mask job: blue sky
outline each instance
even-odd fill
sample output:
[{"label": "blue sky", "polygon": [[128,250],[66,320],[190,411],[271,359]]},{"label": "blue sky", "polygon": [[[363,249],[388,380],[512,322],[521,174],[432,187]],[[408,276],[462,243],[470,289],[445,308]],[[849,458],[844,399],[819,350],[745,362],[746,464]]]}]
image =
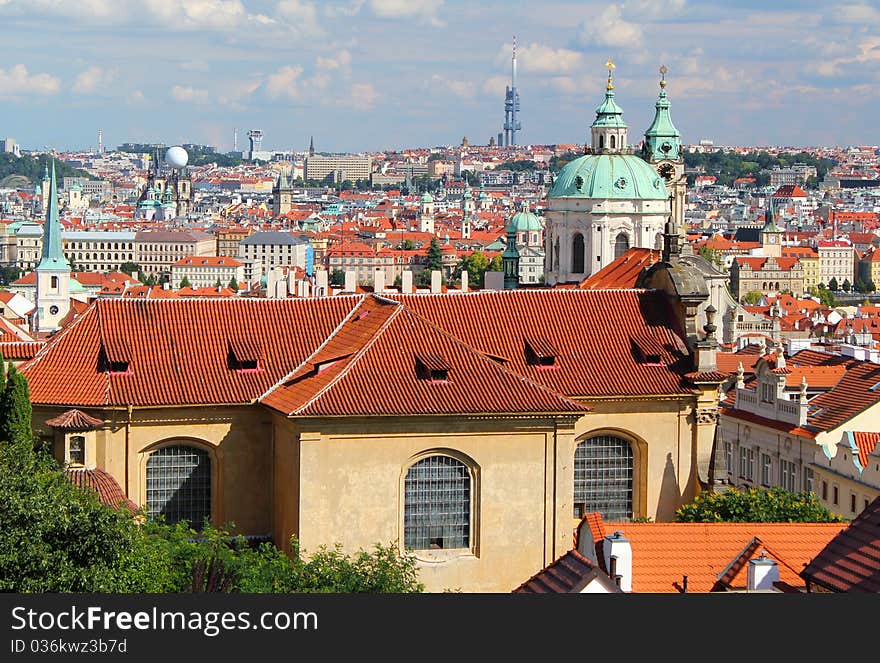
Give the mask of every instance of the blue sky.
[{"label": "blue sky", "polygon": [[518,143],[583,143],[603,94],[606,59],[615,60],[615,90],[634,143],[652,119],[660,64],[665,64],[674,121],[687,143],[705,138],[727,145],[824,145],[877,144],[877,105],[880,87],[880,2],[843,3],[792,1],[699,2],[695,0],[637,0],[622,3],[425,0],[351,0],[327,2],[304,0],[0,0],[0,137],[11,136],[26,148],[84,149],[95,145],[100,127],[107,147],[128,141],[209,143],[224,151],[232,149],[233,129],[238,128],[240,150],[248,128],[264,130],[264,149],[305,149],[312,134],[318,150],[355,151],[456,144],[466,135],[472,143],[484,144],[502,129],[504,87],[509,80],[511,39],[517,34],[522,129]]}]

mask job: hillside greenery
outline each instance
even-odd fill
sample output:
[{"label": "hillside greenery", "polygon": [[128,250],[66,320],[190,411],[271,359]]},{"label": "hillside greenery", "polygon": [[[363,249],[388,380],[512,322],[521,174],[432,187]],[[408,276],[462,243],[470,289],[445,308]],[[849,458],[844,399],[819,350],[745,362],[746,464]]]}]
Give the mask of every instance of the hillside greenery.
[{"label": "hillside greenery", "polygon": [[[817,167],[817,181],[822,179],[835,162],[828,159],[815,157],[805,152],[790,154],[772,155],[765,151],[754,151],[742,154],[721,150],[703,153],[685,151],[684,156],[686,169],[702,169],[702,172],[688,172],[688,184],[693,186],[695,177],[700,174],[717,177],[716,184],[730,187],[734,180],[741,177],[752,176],[756,178],[756,186],[768,186],[770,182],[770,170],[776,167],[788,168],[798,163]],[[807,186],[816,186],[817,182],[808,182]]]},{"label": "hillside greenery", "polygon": [[[32,186],[42,181],[45,170],[50,164],[51,156],[44,154],[34,156],[24,155],[17,157],[10,153],[0,153],[0,182],[12,174],[26,177]],[[91,180],[98,179],[84,171],[72,167],[60,159],[55,159],[55,165],[56,177],[60,186],[63,177],[83,177]]]}]

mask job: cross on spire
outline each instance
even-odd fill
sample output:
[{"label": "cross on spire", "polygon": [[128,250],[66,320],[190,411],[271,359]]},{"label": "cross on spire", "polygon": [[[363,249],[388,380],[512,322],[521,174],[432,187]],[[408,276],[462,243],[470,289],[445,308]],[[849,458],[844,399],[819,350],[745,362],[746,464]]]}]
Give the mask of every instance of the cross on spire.
[{"label": "cross on spire", "polygon": [[666,83],[665,76],[668,71],[667,67],[665,65],[661,65],[659,71],[661,75],[660,86],[660,87],[665,89],[666,85]]},{"label": "cross on spire", "polygon": [[609,58],[610,59],[606,62],[606,66],[608,69],[608,79],[606,89],[609,90],[614,90],[613,81],[613,71],[616,66],[613,61]]}]

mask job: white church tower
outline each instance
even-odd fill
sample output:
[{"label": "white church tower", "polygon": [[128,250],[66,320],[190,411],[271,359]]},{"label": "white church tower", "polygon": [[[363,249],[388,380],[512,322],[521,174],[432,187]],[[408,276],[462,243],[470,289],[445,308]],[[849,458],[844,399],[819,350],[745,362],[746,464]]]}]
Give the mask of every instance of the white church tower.
[{"label": "white church tower", "polygon": [[35,270],[37,275],[36,296],[36,308],[34,330],[38,332],[50,332],[60,328],[60,322],[68,313],[70,306],[70,279],[71,267],[63,252],[54,160],[51,169],[48,191],[48,202],[43,232],[43,243],[41,259]]}]

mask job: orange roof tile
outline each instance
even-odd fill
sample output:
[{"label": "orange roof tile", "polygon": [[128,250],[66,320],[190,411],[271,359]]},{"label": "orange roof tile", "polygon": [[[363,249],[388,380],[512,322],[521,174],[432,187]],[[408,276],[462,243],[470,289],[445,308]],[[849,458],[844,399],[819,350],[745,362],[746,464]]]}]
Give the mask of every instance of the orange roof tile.
[{"label": "orange roof tile", "polygon": [[[798,573],[832,538],[847,526],[843,523],[652,523],[606,522],[598,518],[590,523],[599,559],[603,562],[602,542],[605,536],[620,530],[629,541],[632,549],[632,592],[637,593],[683,592],[683,578],[687,576],[687,591],[700,593],[745,587],[745,564],[725,577],[731,565],[742,559],[743,552],[757,540],[756,553],[765,550],[779,565],[780,581],[793,585],[804,585]],[[719,583],[724,578],[726,585]]]},{"label": "orange roof tile", "polygon": [[646,268],[660,261],[660,252],[651,249],[641,248],[630,248],[619,257],[600,270],[580,282],[577,286],[582,289],[597,289],[634,288],[639,277]]}]

